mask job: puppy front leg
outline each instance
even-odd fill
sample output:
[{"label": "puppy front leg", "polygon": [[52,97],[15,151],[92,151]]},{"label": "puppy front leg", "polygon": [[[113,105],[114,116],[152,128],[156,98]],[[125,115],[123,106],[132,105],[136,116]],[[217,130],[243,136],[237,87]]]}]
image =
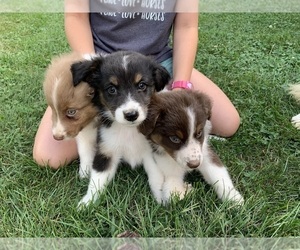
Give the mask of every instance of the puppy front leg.
[{"label": "puppy front leg", "polygon": [[146,170],[149,179],[149,183],[151,187],[152,191],[156,198],[159,203],[167,204],[170,199],[172,194],[178,195],[181,200],[185,195],[192,187],[184,182],[184,171],[182,168],[178,167],[176,162],[172,158],[167,155],[154,155],[155,159],[155,167],[151,166]]},{"label": "puppy front leg", "polygon": [[147,174],[149,185],[153,195],[158,203],[161,204],[163,201],[163,194],[162,192],[164,180],[164,176],[162,172],[163,171],[160,171],[159,167],[154,159],[152,155],[150,156],[145,158],[144,161],[144,168]]},{"label": "puppy front leg", "polygon": [[163,188],[164,200],[165,204],[169,202],[172,196],[178,196],[180,200],[184,198],[187,193],[192,190],[192,186],[189,184],[184,182],[184,180],[185,170],[178,165],[172,158],[168,158],[168,161],[165,161],[165,163],[163,167],[164,169],[165,176],[166,176]]},{"label": "puppy front leg", "polygon": [[116,172],[118,166],[118,162],[116,159],[110,158],[107,157],[101,154],[96,154],[93,165],[93,168],[91,169],[90,180],[87,192],[86,194],[81,200],[78,204],[78,208],[81,208],[83,206],[87,206],[93,202],[96,201],[99,196],[99,194],[111,180],[114,176]]},{"label": "puppy front leg", "polygon": [[227,200],[232,201],[239,205],[241,205],[245,202],[242,196],[237,190],[234,186],[227,170],[225,166],[219,162],[221,164],[217,164],[213,162],[209,159],[204,159],[204,160],[200,167],[199,166],[199,170],[203,176],[207,183],[213,186],[216,192],[218,197],[223,201]]},{"label": "puppy front leg", "polygon": [[93,122],[90,124],[79,133],[76,138],[77,145],[80,161],[79,172],[79,176],[81,179],[86,178],[89,176],[93,163],[96,151],[96,146],[97,128],[95,127]]}]

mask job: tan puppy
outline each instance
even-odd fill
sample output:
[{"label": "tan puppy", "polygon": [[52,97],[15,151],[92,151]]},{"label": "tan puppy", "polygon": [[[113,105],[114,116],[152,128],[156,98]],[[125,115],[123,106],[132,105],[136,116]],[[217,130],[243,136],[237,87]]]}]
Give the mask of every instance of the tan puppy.
[{"label": "tan puppy", "polygon": [[98,110],[91,101],[95,95],[95,90],[86,83],[84,82],[75,87],[74,88],[72,74],[70,69],[73,63],[87,60],[89,56],[82,57],[82,55],[75,53],[70,53],[54,58],[48,68],[46,72],[43,88],[47,103],[52,108],[52,131],[54,139],[61,140],[72,138],[76,138],[78,150],[80,158],[80,164],[79,173],[81,178],[88,176],[94,158],[97,133],[96,125],[98,118]]}]

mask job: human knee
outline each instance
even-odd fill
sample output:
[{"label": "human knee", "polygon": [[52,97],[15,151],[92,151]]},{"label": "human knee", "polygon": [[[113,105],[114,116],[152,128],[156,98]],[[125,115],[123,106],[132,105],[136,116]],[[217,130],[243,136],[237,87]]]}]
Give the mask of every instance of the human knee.
[{"label": "human knee", "polygon": [[237,131],[239,129],[240,123],[240,118],[239,114],[236,109],[235,111],[232,115],[231,119],[228,120],[226,124],[225,122],[225,133],[224,137],[230,137],[234,135]]},{"label": "human knee", "polygon": [[47,152],[37,149],[39,148],[34,148],[33,153],[33,158],[36,163],[40,166],[45,167],[49,167],[53,169],[57,169],[64,165],[66,165],[61,163],[63,162],[57,159],[53,159]]},{"label": "human knee", "polygon": [[212,134],[214,134],[218,136],[226,137],[230,137],[234,135],[237,131],[239,129],[240,123],[240,118],[239,114],[236,109],[234,109],[229,116],[226,117],[226,119],[222,119],[222,121],[217,118],[213,119],[216,121],[212,121],[213,128],[212,129]]}]

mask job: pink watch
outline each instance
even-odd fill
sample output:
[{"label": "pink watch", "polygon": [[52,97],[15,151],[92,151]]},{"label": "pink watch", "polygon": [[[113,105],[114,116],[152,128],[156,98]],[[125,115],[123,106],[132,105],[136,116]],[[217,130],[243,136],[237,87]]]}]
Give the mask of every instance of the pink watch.
[{"label": "pink watch", "polygon": [[171,86],[171,89],[178,88],[189,89],[193,89],[193,84],[191,82],[187,81],[174,81]]}]

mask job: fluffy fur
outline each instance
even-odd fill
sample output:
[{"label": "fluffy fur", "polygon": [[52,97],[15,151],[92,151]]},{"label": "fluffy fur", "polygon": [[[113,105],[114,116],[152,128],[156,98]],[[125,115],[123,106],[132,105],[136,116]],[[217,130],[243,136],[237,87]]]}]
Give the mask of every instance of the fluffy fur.
[{"label": "fluffy fur", "polygon": [[91,171],[90,180],[87,192],[78,205],[80,207],[87,205],[96,200],[99,194],[114,176],[118,166],[121,161],[125,161],[133,167],[143,164],[148,174],[154,169],[155,163],[152,154],[152,149],[146,138],[138,131],[138,127],[146,118],[151,97],[155,91],[161,91],[169,81],[170,77],[167,71],[161,66],[149,58],[138,53],[130,52],[116,52],[104,57],[99,57],[89,61],[83,61],[72,65],[72,72],[75,86],[80,86],[82,81],[87,82],[98,94],[95,103],[99,108],[101,116],[101,125],[98,131],[97,148]]},{"label": "fluffy fur", "polygon": [[210,118],[211,112],[211,103],[209,98],[205,95],[195,91],[184,90],[184,91],[158,93],[153,96],[149,108],[147,119],[140,127],[140,131],[152,142],[152,144],[157,170],[152,169],[152,173],[156,175],[149,178],[150,184],[154,194],[158,195],[155,199],[160,200],[164,203],[168,202],[172,194],[178,194],[181,199],[190,189],[190,185],[184,184],[184,177],[187,172],[194,170],[200,171],[207,183],[213,186],[219,198],[223,200],[230,200],[239,204],[243,204],[243,198],[235,188],[229,175],[227,170],[214,151],[209,146],[208,139],[211,128]]},{"label": "fluffy fur", "polygon": [[[293,97],[294,99],[300,103],[300,84],[294,84],[296,85],[291,85],[289,91],[289,92]],[[292,124],[298,129],[300,129],[300,114],[293,116],[291,120]]]},{"label": "fluffy fur", "polygon": [[46,72],[43,88],[47,103],[52,108],[52,131],[54,139],[61,140],[72,138],[76,138],[80,160],[80,164],[79,173],[81,178],[86,177],[91,167],[95,152],[96,136],[97,131],[96,126],[98,113],[98,110],[93,103],[92,100],[95,95],[95,90],[86,83],[83,83],[76,87],[73,86],[73,80],[71,72],[71,65],[76,62],[83,60],[83,56],[76,53],[69,53],[53,59]]}]

